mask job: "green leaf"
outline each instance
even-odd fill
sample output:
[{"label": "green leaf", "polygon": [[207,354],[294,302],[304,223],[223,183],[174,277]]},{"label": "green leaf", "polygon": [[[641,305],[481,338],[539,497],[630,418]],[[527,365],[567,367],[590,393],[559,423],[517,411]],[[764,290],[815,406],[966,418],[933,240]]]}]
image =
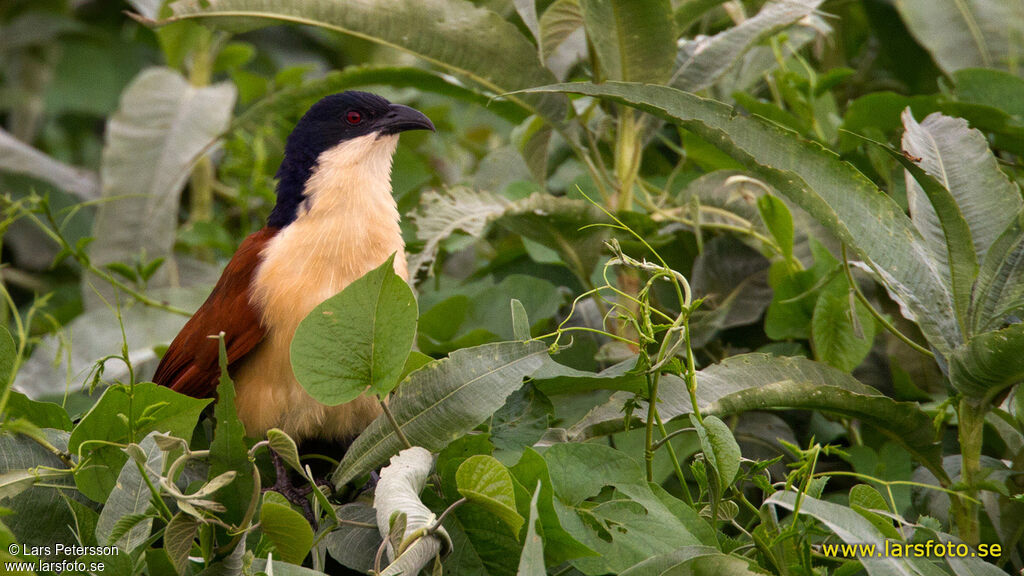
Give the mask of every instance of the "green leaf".
[{"label": "green leaf", "polygon": [[1020,354],[1024,347],[1024,323],[1017,323],[997,331],[983,333],[971,338],[966,345],[954,351],[950,360],[950,380],[956,389],[969,397],[987,402],[1007,388],[1024,379],[1024,354]]},{"label": "green leaf", "polygon": [[[700,42],[699,49],[689,53],[685,50],[680,51],[682,60],[672,77],[671,85],[682,90],[696,92],[712,85],[734,66],[744,54],[757,44],[811,14],[821,4],[821,0],[768,1],[758,14],[727,30]],[[709,2],[695,2],[691,2],[704,9]]]},{"label": "green leaf", "polygon": [[179,512],[168,523],[163,534],[164,550],[179,575],[188,574],[189,562],[189,557],[195,537],[198,533],[199,525],[198,520],[187,514]]},{"label": "green leaf", "polygon": [[981,0],[902,0],[895,5],[911,33],[932,55],[939,66],[948,74],[964,68],[997,68],[1015,70],[1017,66],[1017,59],[1024,49],[1024,18],[1021,14],[1018,1],[992,2]]},{"label": "green leaf", "polygon": [[[867,520],[847,507],[791,492],[780,492],[775,493],[766,500],[766,504],[779,506],[788,510],[794,510],[799,497],[799,514],[812,517],[821,522],[832,531],[845,543],[874,545],[880,551],[885,548],[884,535]],[[928,562],[924,559],[911,559],[880,554],[874,556],[864,556],[859,558],[864,568],[870,576],[917,576],[921,573],[917,565]]]},{"label": "green leaf", "polygon": [[548,358],[532,376],[533,384],[546,395],[572,394],[589,392],[596,390],[620,390],[638,393],[646,391],[646,377],[641,373],[633,371],[638,358],[632,358],[616,364],[598,373],[583,371],[566,366]]},{"label": "green leaf", "polygon": [[[981,261],[994,241],[1012,222],[1021,208],[1022,202],[1019,190],[1000,169],[984,135],[980,131],[970,128],[965,120],[931,113],[920,125],[909,111],[904,111],[903,120],[906,130],[903,139],[903,147],[910,154],[921,159],[919,165],[949,191],[967,223],[977,259]],[[947,264],[945,238],[942,233],[943,229],[933,207],[922,194],[927,192],[908,177],[908,197],[913,221],[934,251],[939,262]]]},{"label": "green leaf", "polygon": [[596,55],[602,79],[640,82],[660,84],[666,82],[671,74],[676,50],[674,23],[669,0],[649,0],[640,4],[629,0],[580,0],[588,40]]},{"label": "green leaf", "polygon": [[516,509],[512,477],[507,468],[492,456],[478,455],[471,457],[462,463],[457,472],[456,477],[459,493],[473,503],[481,506],[499,518],[512,529],[512,533],[517,537],[524,521]]},{"label": "green leaf", "polygon": [[[622,572],[620,576],[659,576],[667,574],[676,574],[675,569],[685,566],[692,566],[693,561],[701,557],[718,556],[722,553],[716,548],[708,546],[686,546],[670,553],[653,556],[638,563]],[[719,573],[732,575],[733,571],[724,571]]]},{"label": "green leaf", "polygon": [[[459,436],[471,430],[503,405],[508,395],[521,387],[523,378],[533,372],[547,353],[545,345],[538,342],[504,342],[457,350],[447,358],[427,365],[409,375],[388,403],[398,424],[410,442],[436,452]],[[382,414],[350,446],[332,480],[338,487],[382,464],[403,447],[389,421]]]},{"label": "green leaf", "polygon": [[235,473],[234,479],[229,490],[218,490],[214,499],[225,507],[226,511],[221,516],[222,520],[237,524],[245,517],[250,506],[254,506],[254,490],[258,490],[253,472],[253,465],[249,458],[248,448],[245,442],[245,428],[237,414],[235,403],[235,389],[227,370],[226,344],[222,335],[219,339],[219,350],[221,374],[217,392],[218,400],[214,407],[215,428],[213,440],[210,446],[210,464],[207,478],[208,482],[226,473]]},{"label": "green leaf", "polygon": [[[827,365],[798,357],[781,357],[755,353],[734,356],[697,372],[697,396],[702,414],[713,414],[721,417],[751,410],[782,409],[799,409],[816,410],[857,418],[876,427],[932,469],[940,467],[941,449],[934,439],[930,416],[915,403],[896,402],[847,374]],[[570,440],[579,441],[596,436],[622,431],[624,427],[622,409],[633,394],[617,392],[606,404],[596,407],[583,419],[568,429]],[[685,383],[674,375],[663,375],[659,395],[659,414],[664,422],[693,412]],[[640,407],[633,414],[633,426],[641,426],[646,413],[646,402],[640,402]]]},{"label": "green leaf", "polygon": [[14,371],[18,353],[14,340],[6,326],[0,326],[0,396],[6,393],[14,380]]},{"label": "green leaf", "polygon": [[273,428],[267,431],[267,439],[269,443],[269,447],[288,464],[295,470],[301,473],[304,473],[295,441],[284,432],[276,428]]},{"label": "green leaf", "polygon": [[418,316],[415,298],[408,284],[394,272],[393,254],[383,264],[354,281],[338,294],[322,302],[299,324],[291,344],[291,361],[296,378],[307,392],[319,402],[332,406],[351,401],[368,390],[382,398],[397,385],[413,343]]},{"label": "green leaf", "polygon": [[535,444],[548,429],[549,420],[553,415],[554,410],[551,401],[529,382],[510,395],[503,406],[493,414],[490,424],[491,440],[498,451],[497,458],[508,465],[517,461],[524,448]]},{"label": "green leaf", "polygon": [[546,576],[543,546],[543,540],[539,532],[541,525],[538,509],[538,500],[541,490],[539,481],[530,502],[529,511],[529,518],[527,524],[527,531],[517,571],[517,576]]},{"label": "green leaf", "polygon": [[9,394],[6,410],[9,419],[22,418],[41,428],[51,428],[70,431],[72,427],[70,418],[66,410],[58,404],[47,402],[39,402],[31,399],[17,391],[11,390]]},{"label": "green leaf", "polygon": [[788,208],[781,200],[769,194],[764,194],[757,199],[758,210],[762,219],[781,249],[784,257],[789,260],[793,256],[794,238],[794,232],[792,216]]},{"label": "green leaf", "polygon": [[[498,94],[550,82],[554,77],[539,62],[536,49],[513,25],[495,13],[462,0],[376,0],[362,3],[308,2],[300,3],[288,0],[181,0],[171,4],[175,19],[199,18],[231,27],[251,28],[255,24],[268,24],[272,21],[302,23],[348,34],[408,52],[450,72],[467,78],[488,91]],[[526,97],[513,99],[520,105],[538,112],[557,124],[565,117],[567,104],[564,97]],[[387,13],[388,19],[379,18],[380,13]]]},{"label": "green leaf", "polygon": [[513,204],[497,221],[502,227],[557,251],[568,268],[580,278],[589,279],[601,256],[604,241],[608,236],[608,230],[600,227],[585,227],[597,223],[607,223],[611,221],[597,208],[583,200],[554,196],[545,193],[532,195]]},{"label": "green leaf", "polygon": [[[122,94],[119,110],[108,120],[100,174],[103,201],[99,205],[93,225],[95,241],[89,247],[89,255],[93,263],[100,266],[113,262],[131,262],[143,251],[147,258],[172,257],[177,228],[180,193],[190,173],[190,166],[227,127],[235,101],[234,84],[224,83],[202,87],[194,86],[178,72],[169,68],[149,68],[140,73]],[[158,274],[149,285],[154,288],[169,284],[170,275],[165,271]],[[97,297],[89,296],[86,302],[95,307],[103,306]],[[106,295],[112,295],[114,291],[103,283],[100,290]],[[86,286],[83,293],[91,295],[93,290]]]},{"label": "green leaf", "polygon": [[678,124],[715,144],[816,219],[849,245],[872,266],[890,292],[903,306],[905,314],[914,319],[933,348],[942,356],[962,341],[959,326],[947,312],[953,305],[951,295],[942,277],[926,263],[931,251],[898,205],[855,168],[819,146],[799,139],[792,134],[762,119],[734,114],[727,106],[667,87],[608,82],[601,85],[582,83],[556,85],[533,90],[578,93],[596,96],[631,105]]},{"label": "green leaf", "polygon": [[513,333],[516,340],[523,341],[527,341],[531,339],[530,324],[527,312],[521,301],[517,299],[513,298],[510,302],[512,318]]},{"label": "green leaf", "polygon": [[[149,486],[157,486],[167,453],[160,450],[152,436],[155,432],[149,435],[137,445],[129,445],[138,449],[144,461],[140,462],[131,457],[125,463],[117,479],[117,484],[106,501],[97,521],[96,537],[99,542],[105,545],[116,545],[125,552],[131,552],[144,543],[150,534],[153,520],[151,516],[143,516],[151,506],[151,500],[154,496]],[[140,515],[139,521],[127,531],[123,526],[117,526],[123,518]]]},{"label": "green leaf", "polygon": [[974,287],[970,312],[970,322],[973,333],[977,334],[1000,328],[1006,324],[1014,322],[1014,317],[1019,318],[1024,317],[1024,210],[1022,210],[992,245],[982,262]]},{"label": "green leaf", "polygon": [[[71,433],[68,450],[77,454],[83,442],[96,440],[117,444],[127,444],[152,432],[157,431],[181,438],[190,438],[202,411],[213,400],[192,398],[153,383],[140,383],[131,387],[118,385],[107,388],[99,400],[80,421]],[[83,451],[84,458],[74,480],[81,491],[90,498],[100,502],[105,501],[117,478],[117,473],[126,461],[125,455],[114,446],[90,444]],[[129,430],[129,414],[135,418],[135,429]],[[149,410],[146,420],[140,422],[138,416],[145,410]]]},{"label": "green leaf", "polygon": [[[607,446],[591,443],[560,443],[549,447],[544,453],[557,499],[553,505],[566,531],[599,553],[601,557],[586,557],[573,561],[576,567],[587,574],[618,573],[654,554],[666,553],[687,545],[714,544],[714,533],[696,512],[685,506],[669,508],[645,481],[640,464],[622,452]],[[610,500],[591,502],[585,499],[598,495],[606,485],[616,489]],[[682,518],[676,512],[685,513]]]},{"label": "green leaf", "polygon": [[517,501],[521,510],[525,503],[519,500],[525,500],[527,493],[526,486],[539,486],[539,497],[536,504],[544,538],[544,557],[547,565],[557,565],[571,559],[598,555],[595,551],[577,540],[563,528],[554,505],[554,494],[547,463],[533,448],[526,448],[520,461],[510,469],[519,486],[517,493]]},{"label": "green leaf", "polygon": [[816,359],[847,372],[851,371],[865,359],[873,346],[876,330],[875,320],[866,306],[853,296],[845,277],[839,276],[828,283],[818,296],[812,319],[811,343]]},{"label": "green leaf", "polygon": [[546,60],[556,53],[559,47],[584,26],[583,16],[578,0],[555,0],[542,14],[539,22],[541,33],[540,45],[542,50],[543,59]]},{"label": "green leaf", "polygon": [[713,415],[704,416],[703,422],[698,421],[695,416],[691,414],[690,419],[697,432],[705,458],[712,467],[716,471],[720,486],[720,493],[724,493],[732,483],[738,473],[741,457],[741,451],[729,427],[720,419]]},{"label": "green leaf", "polygon": [[893,521],[889,518],[872,510],[879,510],[888,513],[890,509],[882,495],[874,488],[865,484],[859,484],[851,488],[849,496],[850,507],[859,514],[870,522],[887,538],[895,540],[901,539],[900,533],[893,525]]},{"label": "green leaf", "polygon": [[375,510],[367,503],[358,501],[340,506],[334,510],[339,519],[370,524],[370,528],[345,524],[341,524],[337,529],[330,532],[324,537],[324,541],[332,558],[347,567],[358,572],[366,573],[373,569],[375,553],[381,542],[381,538],[376,525],[376,517]]},{"label": "green leaf", "polygon": [[314,535],[309,523],[303,515],[286,505],[268,501],[264,501],[260,513],[260,526],[263,533],[273,544],[276,552],[275,556],[288,563],[301,565],[311,548],[313,543]]}]

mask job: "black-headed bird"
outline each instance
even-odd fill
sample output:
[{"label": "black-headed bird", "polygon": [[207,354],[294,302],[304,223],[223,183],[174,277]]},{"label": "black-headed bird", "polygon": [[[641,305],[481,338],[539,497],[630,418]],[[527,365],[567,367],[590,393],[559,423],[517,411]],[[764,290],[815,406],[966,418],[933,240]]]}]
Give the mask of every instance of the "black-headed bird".
[{"label": "black-headed bird", "polygon": [[421,112],[370,93],[349,91],[323,98],[306,112],[287,139],[284,158],[277,174],[277,201],[265,227],[246,238],[225,269],[214,290],[173,341],[157,368],[153,381],[193,397],[214,397],[219,376],[218,341],[209,337],[224,331],[230,372],[235,384],[237,411],[249,437],[261,437],[271,428],[280,428],[301,443],[305,439],[344,444],[364,429],[381,411],[375,400],[364,397],[331,408],[317,402],[305,392],[293,375],[288,351],[297,326],[316,306],[395,254],[394,269],[403,279],[408,277],[396,203],[392,196],[391,167],[401,131],[435,128]]}]

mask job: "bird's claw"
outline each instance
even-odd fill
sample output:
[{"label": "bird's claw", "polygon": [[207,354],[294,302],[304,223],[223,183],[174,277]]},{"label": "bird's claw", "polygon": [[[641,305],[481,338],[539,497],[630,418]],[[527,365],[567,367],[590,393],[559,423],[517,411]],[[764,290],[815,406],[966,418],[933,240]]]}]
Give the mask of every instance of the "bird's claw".
[{"label": "bird's claw", "polygon": [[308,495],[313,491],[312,485],[297,486],[293,484],[282,459],[275,451],[270,450],[273,464],[275,469],[276,477],[274,485],[262,491],[275,491],[282,495],[292,504],[301,508],[305,517],[316,530],[318,524]]}]

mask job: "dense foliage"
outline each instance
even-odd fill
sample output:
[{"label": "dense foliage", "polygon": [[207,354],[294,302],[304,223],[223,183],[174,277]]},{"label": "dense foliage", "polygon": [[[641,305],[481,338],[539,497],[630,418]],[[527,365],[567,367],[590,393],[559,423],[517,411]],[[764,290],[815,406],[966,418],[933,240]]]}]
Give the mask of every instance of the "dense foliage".
[{"label": "dense foliage", "polygon": [[[83,573],[172,575],[367,573],[553,574],[989,575],[1024,570],[1024,212],[1020,184],[1024,175],[1024,0],[127,0],[9,0],[0,5],[0,185],[3,194],[0,377],[0,555],[7,573],[55,573],[59,568],[10,561],[76,561]],[[410,264],[412,290],[384,264],[314,310],[291,344],[293,371],[310,394],[328,404],[374,395],[387,410],[342,453],[302,454],[283,431],[246,439],[226,366],[214,402],[185,397],[146,380],[166,345],[205,296],[243,237],[260,227],[274,202],[274,176],[288,132],[308,106],[326,94],[367,88],[427,112],[439,131],[403,134],[392,173]],[[271,449],[310,492],[306,506],[296,506],[275,491]],[[834,552],[840,543],[876,545],[878,554]]]}]

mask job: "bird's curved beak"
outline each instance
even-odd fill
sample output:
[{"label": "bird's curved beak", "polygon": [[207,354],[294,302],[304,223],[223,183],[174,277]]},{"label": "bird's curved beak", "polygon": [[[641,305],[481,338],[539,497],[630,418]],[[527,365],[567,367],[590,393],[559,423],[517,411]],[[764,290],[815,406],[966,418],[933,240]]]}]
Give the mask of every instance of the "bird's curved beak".
[{"label": "bird's curved beak", "polygon": [[397,134],[404,131],[421,129],[426,130],[435,131],[435,128],[431,121],[422,113],[410,107],[399,104],[391,104],[389,112],[378,120],[381,135],[390,135]]}]

